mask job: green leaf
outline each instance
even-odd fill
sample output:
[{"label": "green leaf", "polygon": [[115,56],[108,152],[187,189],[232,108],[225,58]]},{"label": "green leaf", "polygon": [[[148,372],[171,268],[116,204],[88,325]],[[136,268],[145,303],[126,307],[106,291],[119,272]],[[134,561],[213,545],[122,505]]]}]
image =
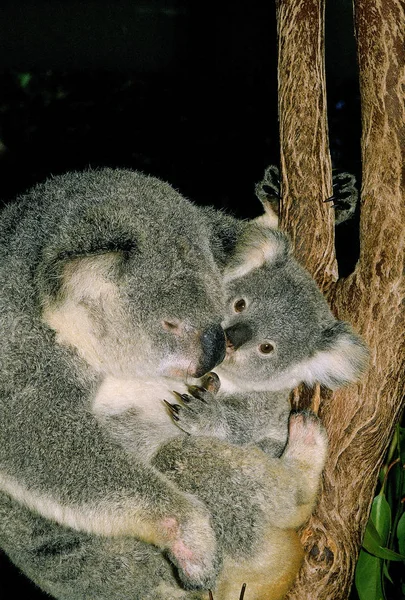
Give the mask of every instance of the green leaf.
[{"label": "green leaf", "polygon": [[360,600],[384,600],[384,595],[381,582],[382,578],[382,569],[383,561],[371,555],[363,550],[361,550],[359,556],[356,567],[355,576],[355,584]]},{"label": "green leaf", "polygon": [[29,83],[32,78],[32,75],[29,73],[19,73],[17,76],[19,81],[20,87],[25,88],[27,87]]},{"label": "green leaf", "polygon": [[388,565],[387,561],[384,561],[383,564],[383,571],[384,577],[388,579],[390,583],[394,585],[394,582],[391,577],[388,570]]},{"label": "green leaf", "polygon": [[381,559],[392,561],[405,561],[405,555],[400,554],[393,551],[385,547],[379,546],[375,546],[374,543],[370,545],[363,541],[363,546],[365,550],[374,556]]},{"label": "green leaf", "polygon": [[380,545],[385,546],[388,540],[391,527],[391,509],[383,493],[381,493],[375,497],[372,504],[371,515],[371,519],[381,539]]},{"label": "green leaf", "polygon": [[372,553],[374,552],[373,548],[378,549],[383,544],[381,537],[378,532],[372,520],[371,515],[366,527],[363,542],[363,546],[368,552]]},{"label": "green leaf", "polygon": [[[385,547],[384,539],[386,540],[388,536],[391,523],[391,513],[390,508],[383,495],[381,494],[374,499],[370,518],[367,524],[363,541],[363,548],[370,554],[377,558],[392,561],[400,561],[405,560],[405,556],[397,553]],[[376,530],[378,525],[380,531]]]},{"label": "green leaf", "polygon": [[398,523],[397,530],[398,545],[400,553],[404,555],[405,555],[405,512],[404,512],[401,517]]}]

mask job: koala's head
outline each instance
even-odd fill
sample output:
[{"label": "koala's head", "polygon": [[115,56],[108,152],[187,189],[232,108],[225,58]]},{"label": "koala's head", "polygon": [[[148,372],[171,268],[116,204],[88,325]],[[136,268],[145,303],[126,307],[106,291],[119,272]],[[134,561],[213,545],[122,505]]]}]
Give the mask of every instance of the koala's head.
[{"label": "koala's head", "polygon": [[287,237],[279,231],[265,227],[259,220],[248,224],[226,269],[225,275],[228,303],[224,325],[228,343],[227,356],[217,371],[224,383],[242,390],[274,390],[291,389],[303,381],[309,384],[318,382],[332,389],[358,379],[365,367],[367,359],[367,351],[361,339],[353,332],[348,324],[334,318],[325,300],[311,277],[293,258]]},{"label": "koala's head", "polygon": [[57,334],[59,342],[72,346],[92,366],[101,372],[127,377],[169,376],[174,377],[201,376],[222,360],[225,353],[225,339],[221,324],[224,308],[223,283],[208,242],[209,234],[196,208],[168,185],[156,179],[128,171],[102,170],[64,176],[51,181],[41,193],[52,200],[41,206],[47,222],[48,233],[41,252],[37,276],[43,311],[43,319]]}]

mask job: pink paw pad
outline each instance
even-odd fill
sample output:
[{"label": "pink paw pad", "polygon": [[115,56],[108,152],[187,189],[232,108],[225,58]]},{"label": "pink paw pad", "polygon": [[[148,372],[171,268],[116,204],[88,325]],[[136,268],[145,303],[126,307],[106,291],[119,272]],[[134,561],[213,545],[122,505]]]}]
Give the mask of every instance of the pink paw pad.
[{"label": "pink paw pad", "polygon": [[316,445],[322,435],[321,425],[319,419],[314,413],[308,412],[299,412],[291,414],[289,422],[289,442],[298,442],[307,445]]}]

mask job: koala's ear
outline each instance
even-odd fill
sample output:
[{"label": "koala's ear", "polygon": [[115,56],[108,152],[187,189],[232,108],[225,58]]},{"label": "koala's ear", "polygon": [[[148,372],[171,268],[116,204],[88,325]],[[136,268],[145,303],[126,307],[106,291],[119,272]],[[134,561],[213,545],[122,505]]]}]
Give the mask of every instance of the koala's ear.
[{"label": "koala's ear", "polygon": [[271,262],[284,261],[291,252],[290,244],[288,238],[280,231],[265,227],[255,220],[248,223],[245,230],[238,241],[234,251],[227,264],[224,273],[225,282],[227,282],[244,276],[251,271]]},{"label": "koala's ear", "polygon": [[43,259],[38,271],[41,292],[42,298],[55,299],[62,294],[68,293],[77,297],[95,297],[100,294],[100,288],[110,276],[114,270],[120,268],[128,257],[136,248],[135,242],[118,240],[104,245],[89,246],[84,249],[58,251],[56,255],[51,251],[44,253]]},{"label": "koala's ear", "polygon": [[320,348],[308,362],[306,366],[308,370],[308,374],[304,381],[311,384],[317,382],[333,390],[358,380],[365,371],[367,367],[369,354],[367,348],[362,340],[358,335],[354,333],[349,324],[342,321],[335,321],[332,325],[326,328],[322,333]]}]

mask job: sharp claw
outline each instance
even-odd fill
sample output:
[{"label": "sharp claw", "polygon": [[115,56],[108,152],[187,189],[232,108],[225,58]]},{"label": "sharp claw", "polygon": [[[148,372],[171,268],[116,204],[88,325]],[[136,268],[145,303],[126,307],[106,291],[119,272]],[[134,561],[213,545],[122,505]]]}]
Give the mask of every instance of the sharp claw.
[{"label": "sharp claw", "polygon": [[191,390],[195,391],[204,392],[206,391],[204,387],[196,385],[191,385],[193,386],[189,386],[188,389]]},{"label": "sharp claw", "polygon": [[220,380],[216,373],[214,372],[210,372],[212,373],[209,373],[205,376],[204,385],[208,392],[215,394],[219,391],[220,387]]},{"label": "sharp claw", "polygon": [[190,397],[186,394],[181,394],[178,392],[173,390],[172,392],[180,402],[186,404],[190,402]]},{"label": "sharp claw", "polygon": [[178,405],[173,405],[166,400],[164,399],[163,401],[165,404],[173,420],[178,421],[179,419],[178,415],[179,409],[182,408]]},{"label": "sharp claw", "polygon": [[188,389],[191,394],[196,398],[206,403],[206,400],[197,393],[205,393],[207,390],[204,388],[200,386],[194,385],[190,385],[192,386],[188,386]]},{"label": "sharp claw", "polygon": [[324,203],[333,201],[337,198],[333,195],[332,196],[322,201],[324,202]]}]

